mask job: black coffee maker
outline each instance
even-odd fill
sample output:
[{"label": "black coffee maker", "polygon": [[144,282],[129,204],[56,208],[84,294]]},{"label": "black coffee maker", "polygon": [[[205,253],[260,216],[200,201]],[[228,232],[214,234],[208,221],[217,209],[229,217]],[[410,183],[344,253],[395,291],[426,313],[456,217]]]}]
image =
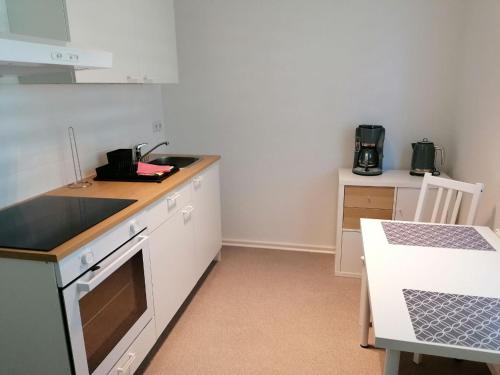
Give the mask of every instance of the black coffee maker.
[{"label": "black coffee maker", "polygon": [[355,174],[369,176],[381,175],[383,171],[382,165],[383,159],[383,146],[385,135],[385,130],[383,126],[377,125],[360,125],[356,128],[355,141],[355,147],[354,160],[352,172]]}]

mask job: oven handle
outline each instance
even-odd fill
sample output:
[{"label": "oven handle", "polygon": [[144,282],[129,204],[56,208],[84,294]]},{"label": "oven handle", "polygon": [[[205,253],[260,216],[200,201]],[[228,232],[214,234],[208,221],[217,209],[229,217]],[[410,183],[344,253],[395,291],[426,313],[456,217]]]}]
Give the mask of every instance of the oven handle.
[{"label": "oven handle", "polygon": [[109,264],[106,268],[100,270],[93,278],[88,281],[80,281],[76,283],[77,289],[80,292],[90,292],[95,288],[111,274],[114,272],[140,250],[142,245],[149,238],[146,236],[137,236],[140,240],[128,250],[126,251],[115,260]]}]

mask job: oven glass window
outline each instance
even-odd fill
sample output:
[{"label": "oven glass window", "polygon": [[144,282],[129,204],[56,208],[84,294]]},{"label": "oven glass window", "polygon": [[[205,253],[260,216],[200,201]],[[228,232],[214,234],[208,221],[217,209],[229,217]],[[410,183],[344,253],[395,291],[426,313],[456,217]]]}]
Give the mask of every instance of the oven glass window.
[{"label": "oven glass window", "polygon": [[142,250],[130,259],[93,290],[87,294],[79,301],[89,372],[92,373],[113,349],[115,346],[147,309]]}]

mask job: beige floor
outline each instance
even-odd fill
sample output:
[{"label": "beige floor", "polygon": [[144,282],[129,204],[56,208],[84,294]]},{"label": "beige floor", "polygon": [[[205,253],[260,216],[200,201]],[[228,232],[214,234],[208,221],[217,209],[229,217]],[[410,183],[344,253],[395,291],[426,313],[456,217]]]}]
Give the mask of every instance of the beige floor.
[{"label": "beige floor", "polygon": [[[147,366],[143,372],[148,375],[171,374],[291,374],[382,374],[383,351],[375,349],[361,349],[358,343],[359,280],[333,276],[333,256],[329,255],[242,248],[223,248],[223,260],[213,268]],[[422,365],[416,366],[411,362],[409,353],[403,353],[399,374],[490,374],[485,365],[476,363],[426,356]]]}]

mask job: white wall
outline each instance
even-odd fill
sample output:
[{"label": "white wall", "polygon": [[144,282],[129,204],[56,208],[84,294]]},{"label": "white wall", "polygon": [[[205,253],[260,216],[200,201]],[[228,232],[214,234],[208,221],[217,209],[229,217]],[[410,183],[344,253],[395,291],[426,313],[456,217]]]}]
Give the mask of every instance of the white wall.
[{"label": "white wall", "polygon": [[84,173],[91,173],[95,167],[106,163],[106,152],[118,148],[129,147],[142,141],[154,143],[164,138],[152,133],[152,122],[163,119],[160,90],[159,86],[131,85],[36,85],[30,86],[0,85],[0,169],[1,173],[0,194],[0,208],[10,204],[71,182],[74,177],[69,143],[67,135],[67,127],[71,125],[76,129],[81,161]]},{"label": "white wall", "polygon": [[482,224],[500,227],[500,105],[500,3],[496,0],[483,0],[467,2],[464,46],[461,58],[463,65],[459,73],[460,81],[460,86],[454,135],[455,135],[453,155],[454,155],[453,174],[455,178],[472,182],[484,182],[486,187],[482,199],[477,220],[478,224]]},{"label": "white wall", "polygon": [[385,168],[408,168],[411,155],[410,142],[427,137],[448,148],[450,141],[460,36],[462,2],[454,0],[330,0],[255,0],[183,0],[175,2],[180,74],[180,85],[163,88],[167,133],[176,151],[222,154],[223,237],[227,239],[303,244],[307,247],[332,249],[335,231],[337,168],[351,166],[354,130],[359,123],[381,123],[387,128]]}]

